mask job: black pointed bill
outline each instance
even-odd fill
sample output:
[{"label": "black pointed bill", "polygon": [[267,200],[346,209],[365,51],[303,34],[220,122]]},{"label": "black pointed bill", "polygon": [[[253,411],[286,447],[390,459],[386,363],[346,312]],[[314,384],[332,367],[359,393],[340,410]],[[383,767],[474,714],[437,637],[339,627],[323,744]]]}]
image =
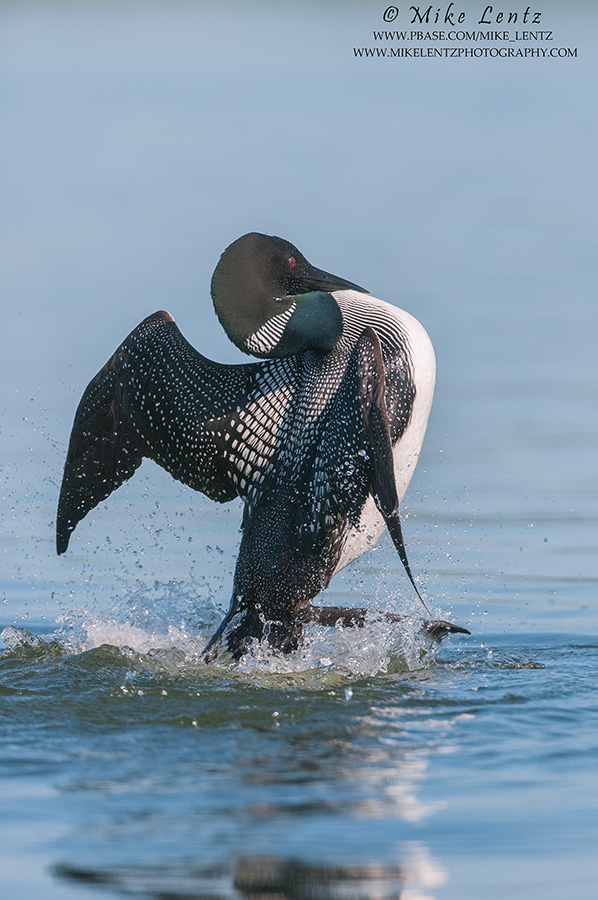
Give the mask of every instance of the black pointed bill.
[{"label": "black pointed bill", "polygon": [[296,293],[305,293],[309,291],[324,291],[330,293],[337,291],[348,290],[352,290],[364,293],[370,293],[366,289],[354,283],[322,270],[310,266],[308,270],[304,272],[293,273],[293,281],[296,282],[297,288]]}]

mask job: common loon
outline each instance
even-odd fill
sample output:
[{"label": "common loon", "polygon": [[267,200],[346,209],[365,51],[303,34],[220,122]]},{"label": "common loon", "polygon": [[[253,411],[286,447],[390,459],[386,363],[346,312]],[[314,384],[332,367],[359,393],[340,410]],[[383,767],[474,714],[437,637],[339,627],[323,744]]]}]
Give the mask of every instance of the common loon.
[{"label": "common loon", "polygon": [[[64,553],[77,522],[133,474],[145,456],[155,461],[179,481],[221,503],[239,496],[244,502],[242,536],[229,611],[203,652],[210,659],[224,634],[233,657],[240,658],[253,639],[266,639],[275,650],[290,652],[298,647],[304,623],[363,625],[365,609],[313,606],[312,601],[338,570],[362,553],[387,527],[410,580],[419,596],[406,556],[399,516],[399,505],[414,471],[427,425],[435,381],[435,356],[427,333],[412,315],[373,297],[360,286],[313,267],[295,246],[281,238],[251,232],[232,243],[223,253],[212,277],[211,291],[216,313],[229,338],[238,348],[262,361],[239,365],[224,365],[207,360],[186,341],[168,312],[155,312],[134,329],[88,386],[77,409],[67,455],[57,514],[57,553]],[[447,622],[431,621],[426,626],[432,637],[468,630]]]}]

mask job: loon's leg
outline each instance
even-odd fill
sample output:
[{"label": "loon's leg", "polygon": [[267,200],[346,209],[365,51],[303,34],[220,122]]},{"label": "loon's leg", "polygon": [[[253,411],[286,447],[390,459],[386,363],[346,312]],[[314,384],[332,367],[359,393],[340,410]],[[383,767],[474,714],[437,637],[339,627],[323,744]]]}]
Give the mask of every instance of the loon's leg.
[{"label": "loon's leg", "polygon": [[[365,608],[335,607],[322,607],[313,605],[305,610],[305,621],[310,621],[327,626],[334,626],[340,623],[346,627],[364,627],[367,614],[371,611]],[[470,634],[468,629],[443,620],[423,620],[423,630],[434,640],[439,641],[449,633],[457,633]],[[374,616],[380,616],[390,622],[400,622],[409,620],[409,616],[386,612],[382,613],[373,613]]]},{"label": "loon's leg", "polygon": [[[368,608],[340,607],[325,607],[310,605],[303,608],[294,628],[284,627],[282,623],[271,623],[268,638],[273,647],[285,653],[291,652],[297,648],[301,639],[301,623],[313,622],[326,626],[334,626],[341,624],[346,627],[364,627],[369,612]],[[207,663],[213,660],[225,630],[239,610],[242,598],[236,595],[231,602],[229,611],[203,651],[203,659]],[[468,629],[444,620],[423,620],[422,630],[435,641],[441,641],[446,635],[454,633],[471,634]],[[235,658],[239,659],[247,649],[247,637],[258,636],[246,621],[229,635],[229,649]],[[383,617],[386,621],[395,623],[409,620],[409,616],[387,612],[381,613],[372,612],[373,616]],[[247,616],[251,620],[251,613],[248,609]]]},{"label": "loon's leg", "polygon": [[440,641],[448,634],[456,633],[471,634],[469,630],[461,626],[456,625],[447,621],[440,620],[424,621],[424,630],[433,640]]},{"label": "loon's leg", "polygon": [[228,612],[218,628],[212,636],[202,653],[203,658],[206,663],[212,661],[215,656],[224,632],[226,628],[239,610],[241,602],[241,596],[234,594]]},{"label": "loon's leg", "polygon": [[346,627],[363,627],[368,610],[364,608],[334,607],[322,607],[313,605],[305,609],[304,614],[306,616],[305,621],[315,622],[327,626],[334,626],[340,623]]}]

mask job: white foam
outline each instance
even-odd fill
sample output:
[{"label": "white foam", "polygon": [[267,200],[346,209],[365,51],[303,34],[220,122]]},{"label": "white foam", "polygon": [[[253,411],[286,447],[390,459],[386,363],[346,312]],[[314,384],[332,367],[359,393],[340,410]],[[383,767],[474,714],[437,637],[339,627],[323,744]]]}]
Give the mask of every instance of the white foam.
[{"label": "white foam", "polygon": [[[410,609],[404,621],[389,623],[380,615],[371,614],[364,628],[330,628],[314,625],[305,627],[303,642],[297,651],[286,656],[277,655],[265,642],[256,642],[239,662],[235,662],[224,647],[210,665],[211,669],[238,673],[259,680],[262,676],[287,675],[329,684],[353,678],[413,671],[431,666],[435,659],[435,649],[423,632],[420,609]],[[204,667],[203,651],[216,626],[212,621],[205,625],[172,624],[153,615],[150,621],[137,622],[118,619],[113,615],[85,612],[63,617],[56,633],[40,637],[16,628],[6,629],[3,636],[7,648],[28,643],[32,646],[51,643],[62,652],[75,655],[108,647],[142,658],[158,659],[170,669],[176,670],[184,666]]]}]

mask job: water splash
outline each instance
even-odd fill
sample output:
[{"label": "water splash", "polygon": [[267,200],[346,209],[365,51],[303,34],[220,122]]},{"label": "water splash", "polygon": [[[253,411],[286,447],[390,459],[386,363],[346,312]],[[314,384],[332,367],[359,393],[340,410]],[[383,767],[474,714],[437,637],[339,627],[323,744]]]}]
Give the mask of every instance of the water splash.
[{"label": "water splash", "polygon": [[[141,667],[158,663],[174,674],[177,670],[198,667],[212,673],[235,674],[259,682],[264,678],[286,676],[323,684],[370,676],[407,672],[434,666],[437,649],[423,633],[421,619],[410,617],[399,623],[389,623],[381,617],[372,619],[364,628],[326,628],[314,625],[305,629],[304,640],[299,650],[285,657],[274,653],[268,645],[256,642],[237,664],[224,648],[211,666],[204,665],[202,654],[213,628],[213,622],[199,626],[183,621],[174,624],[153,609],[150,616],[146,607],[142,616],[123,620],[114,616],[85,611],[62,617],[54,634],[40,635],[26,629],[9,626],[0,634],[0,642],[5,648],[4,654],[43,656],[77,656],[104,649],[116,650]],[[212,620],[214,611],[208,611],[208,618]]]}]

